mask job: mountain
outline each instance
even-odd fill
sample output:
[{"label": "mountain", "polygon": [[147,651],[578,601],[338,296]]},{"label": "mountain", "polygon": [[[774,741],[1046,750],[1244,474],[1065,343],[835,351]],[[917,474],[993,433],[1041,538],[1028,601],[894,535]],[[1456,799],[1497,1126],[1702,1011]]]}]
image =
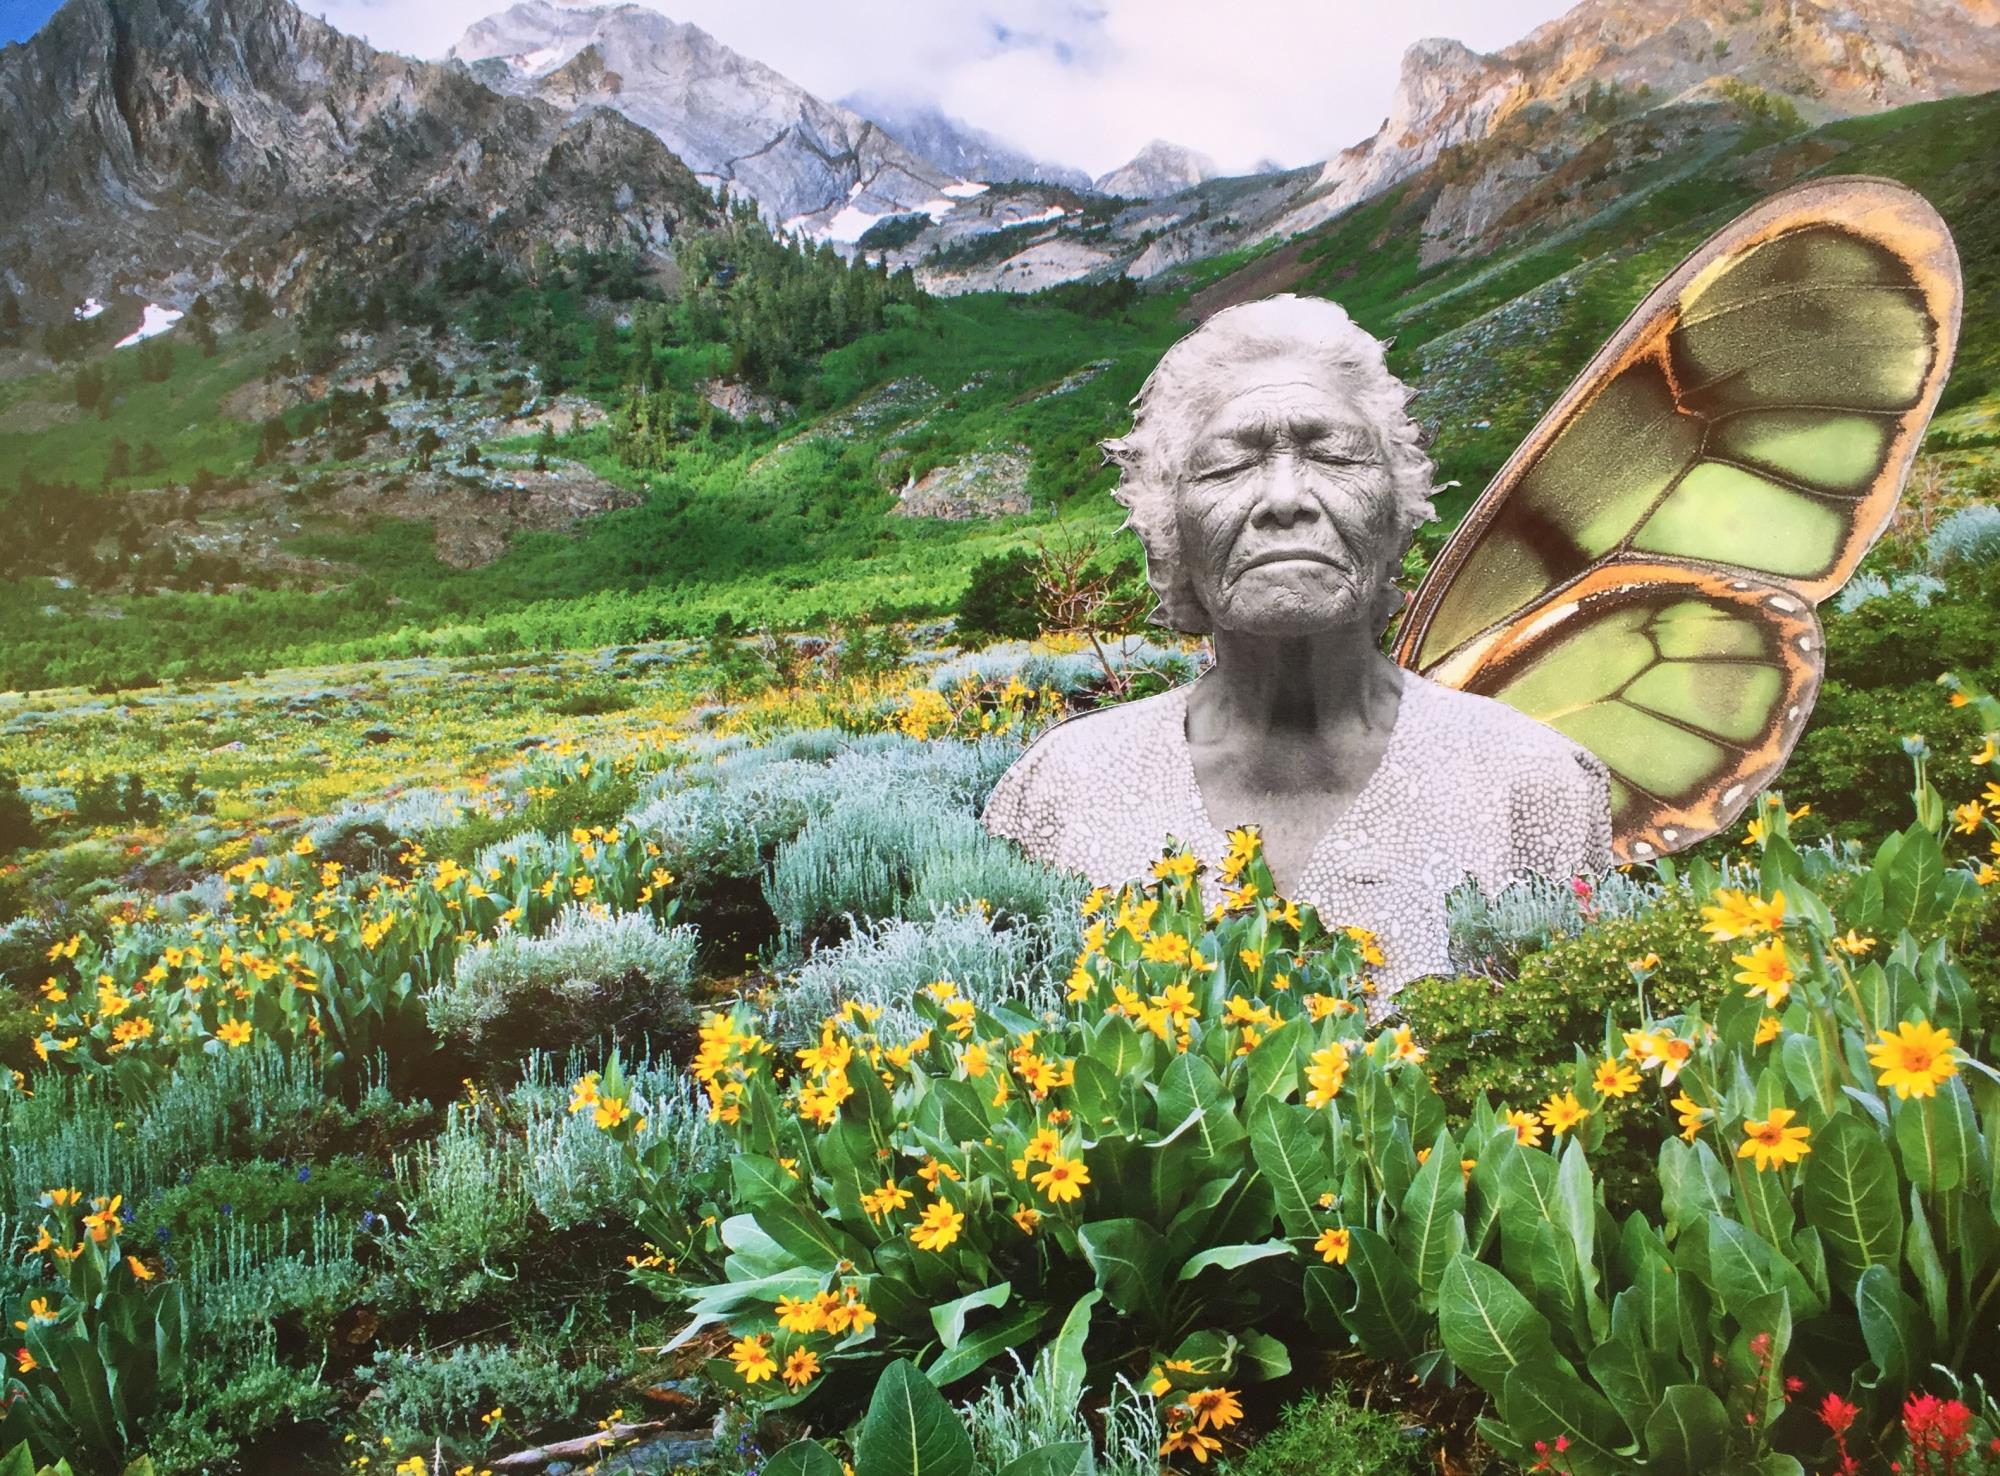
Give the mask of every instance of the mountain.
[{"label": "mountain", "polygon": [[346,273],[436,263],[475,243],[521,261],[539,244],[631,242],[660,253],[684,220],[714,216],[714,201],[656,138],[614,114],[575,118],[542,103],[500,96],[455,69],[381,52],[305,15],[286,0],[69,0],[30,41],[0,49],[0,197],[17,202],[0,221],[0,276],[30,307],[30,319],[47,318],[88,297],[132,296],[183,305],[221,283],[256,280],[283,300],[335,263]]},{"label": "mountain", "polygon": [[[1308,229],[1428,166],[1447,150],[1524,128],[1538,134],[1538,167],[1549,170],[1590,142],[1593,122],[1685,101],[1761,94],[1811,124],[2000,86],[2000,0],[1585,0],[1497,54],[1482,57],[1454,41],[1419,41],[1406,53],[1389,115],[1375,134],[1327,162],[1307,200],[1264,228],[1266,238]],[[1550,111],[1583,114],[1548,153]]]},{"label": "mountain", "polygon": [[982,182],[1029,181],[1088,191],[1093,187],[1090,176],[1080,169],[1035,158],[1008,145],[998,137],[950,115],[935,106],[870,94],[854,94],[841,100],[843,105],[867,117],[941,172],[957,179]]},{"label": "mountain", "polygon": [[1130,198],[1149,199],[1176,194],[1215,176],[1217,172],[1213,160],[1190,149],[1155,138],[1123,166],[1107,173],[1095,181],[1095,188],[1103,194]]},{"label": "mountain", "polygon": [[654,133],[708,185],[751,197],[771,223],[851,242],[880,217],[917,212],[940,214],[951,209],[957,176],[914,153],[860,113],[821,100],[762,63],[741,55],[699,29],[637,4],[582,7],[525,0],[472,25],[448,54],[482,82],[513,95],[534,97],[568,110],[603,109],[623,115]]}]

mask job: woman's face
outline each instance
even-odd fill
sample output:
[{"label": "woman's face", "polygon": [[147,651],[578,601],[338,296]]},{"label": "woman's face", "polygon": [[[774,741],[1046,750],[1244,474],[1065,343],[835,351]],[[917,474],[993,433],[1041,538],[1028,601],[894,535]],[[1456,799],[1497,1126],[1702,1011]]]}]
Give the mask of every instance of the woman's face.
[{"label": "woman's face", "polygon": [[1346,383],[1319,367],[1282,359],[1247,366],[1240,385],[1195,431],[1183,460],[1176,493],[1179,542],[1196,590],[1216,629],[1292,636],[1351,624],[1364,628],[1377,615],[1396,527],[1393,484],[1379,433],[1359,410]]}]

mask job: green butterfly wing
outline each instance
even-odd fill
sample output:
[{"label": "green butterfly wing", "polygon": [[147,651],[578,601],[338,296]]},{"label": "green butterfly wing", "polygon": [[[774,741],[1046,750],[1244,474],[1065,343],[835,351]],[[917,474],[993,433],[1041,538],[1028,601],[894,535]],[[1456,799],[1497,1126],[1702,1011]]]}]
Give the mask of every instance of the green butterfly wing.
[{"label": "green butterfly wing", "polygon": [[1944,223],[1921,197],[1892,181],[1855,177],[1819,181],[1778,194],[1722,229],[1648,297],[1541,422],[1474,505],[1418,590],[1398,641],[1397,660],[1442,683],[1500,698],[1564,731],[1605,760],[1613,775],[1615,847],[1623,860],[1672,852],[1724,827],[1782,767],[1812,706],[1823,664],[1813,606],[1841,587],[1888,522],[1943,384],[1956,342],[1962,292],[1956,254]]}]

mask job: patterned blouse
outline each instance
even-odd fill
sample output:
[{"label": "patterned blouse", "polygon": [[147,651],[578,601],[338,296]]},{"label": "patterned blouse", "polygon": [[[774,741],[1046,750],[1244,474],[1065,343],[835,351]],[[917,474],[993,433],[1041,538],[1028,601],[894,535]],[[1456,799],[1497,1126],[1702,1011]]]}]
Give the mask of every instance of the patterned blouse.
[{"label": "patterned blouse", "polygon": [[[1387,961],[1375,980],[1385,993],[1423,975],[1450,971],[1444,895],[1469,874],[1489,894],[1532,872],[1557,880],[1596,874],[1611,866],[1608,770],[1598,758],[1553,729],[1497,701],[1447,688],[1405,670],[1399,707],[1380,766],[1317,844],[1293,891],[1294,900],[1312,903],[1327,926],[1361,925],[1376,933]],[[1041,735],[1000,779],[982,815],[989,832],[1016,841],[1031,856],[1107,887],[1146,879],[1171,838],[1185,844],[1212,872],[1219,870],[1228,842],[1205,810],[1186,733],[1187,685],[1150,698],[1069,718]]]}]

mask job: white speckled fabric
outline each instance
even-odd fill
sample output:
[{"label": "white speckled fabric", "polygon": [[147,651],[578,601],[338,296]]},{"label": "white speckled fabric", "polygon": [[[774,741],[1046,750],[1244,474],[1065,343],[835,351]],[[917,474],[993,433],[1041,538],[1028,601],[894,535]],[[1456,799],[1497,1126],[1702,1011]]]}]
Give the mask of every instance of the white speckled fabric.
[{"label": "white speckled fabric", "polygon": [[[1558,879],[1598,873],[1612,865],[1608,772],[1600,760],[1559,733],[1497,701],[1456,691],[1406,671],[1398,712],[1381,765],[1317,845],[1294,890],[1295,900],[1312,903],[1328,926],[1360,925],[1377,933],[1387,962],[1376,982],[1387,993],[1422,975],[1449,971],[1444,895],[1469,874],[1489,893],[1530,872]],[[1146,879],[1170,838],[1185,843],[1212,871],[1218,870],[1228,844],[1203,804],[1185,730],[1187,686],[1150,698],[1069,718],[1042,735],[1000,779],[982,816],[989,832],[1014,840],[1032,856],[1108,887]]]}]

